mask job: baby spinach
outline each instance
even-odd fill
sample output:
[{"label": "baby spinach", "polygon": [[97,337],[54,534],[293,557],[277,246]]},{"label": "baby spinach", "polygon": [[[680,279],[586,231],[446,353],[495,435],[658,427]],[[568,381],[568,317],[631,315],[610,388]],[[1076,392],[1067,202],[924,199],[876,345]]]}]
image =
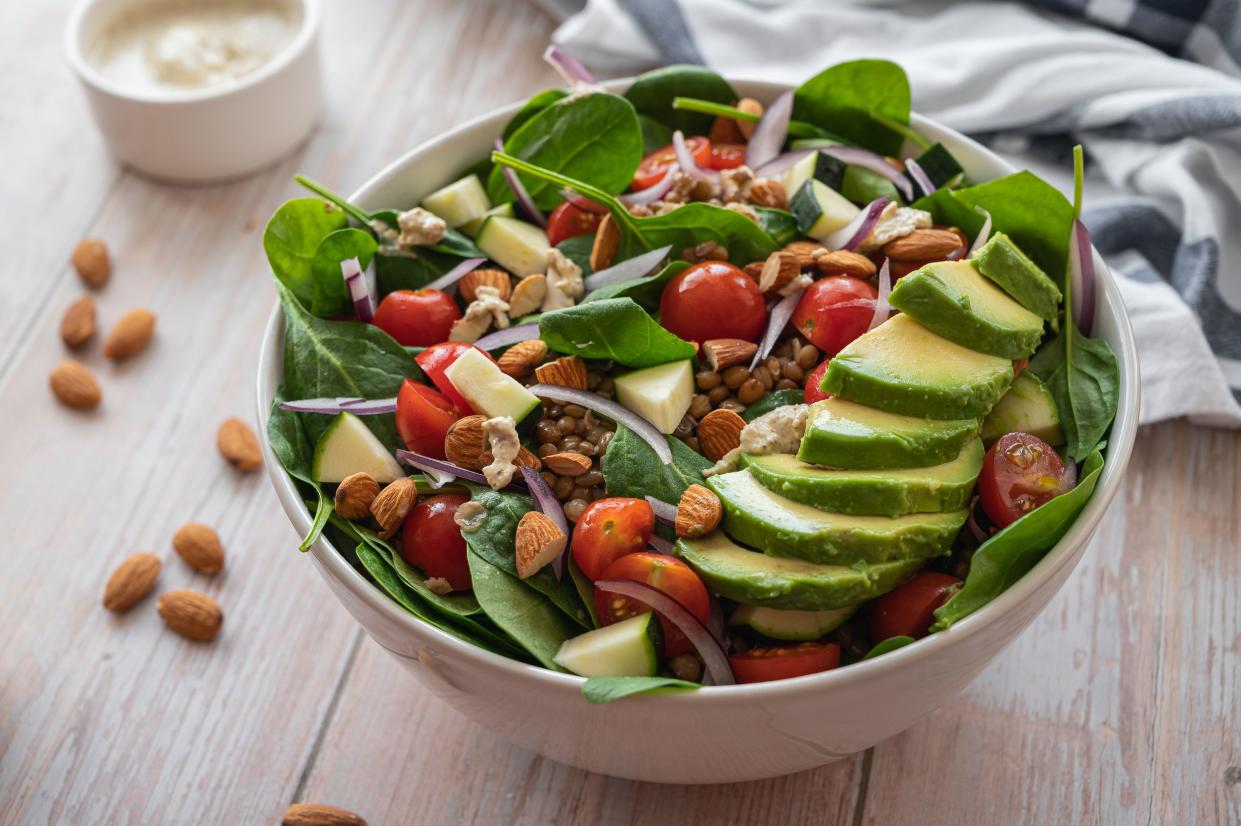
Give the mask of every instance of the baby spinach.
[{"label": "baby spinach", "polygon": [[717,73],[703,66],[679,64],[664,67],[642,74],[635,79],[625,94],[640,115],[644,115],[663,125],[669,130],[680,130],[686,135],[706,135],[714,118],[711,114],[674,108],[674,100],[678,97],[694,98],[722,104],[733,104],[739,97],[727,81]]},{"label": "baby spinach", "polygon": [[801,237],[801,234],[797,227],[796,221],[787,210],[765,207],[752,207],[758,216],[758,224],[771,238],[776,245],[783,246]]},{"label": "baby spinach", "polygon": [[542,314],[539,320],[539,336],[552,350],[589,359],[610,359],[631,367],[647,367],[695,357],[695,346],[667,331],[631,298],[615,298],[589,302]]},{"label": "baby spinach", "polygon": [[804,391],[800,389],[785,389],[768,392],[753,404],[749,405],[741,416],[746,422],[750,422],[762,415],[783,406],[804,403],[805,399]]},{"label": "baby spinach", "polygon": [[[263,244],[270,265],[277,279],[305,304],[311,305],[315,295],[315,279],[312,269],[313,260],[320,245],[329,234],[347,227],[348,219],[344,213],[327,205],[319,198],[299,198],[287,201],[273,214],[264,231]],[[341,280],[338,270],[337,281]]]},{"label": "baby spinach", "polygon": [[741,214],[714,204],[692,201],[664,214],[635,219],[635,230],[640,239],[622,237],[621,254],[626,258],[647,249],[670,245],[675,255],[702,242],[713,241],[727,249],[729,261],[739,266],[765,259],[782,245],[773,239],[760,224]]},{"label": "baby spinach", "polygon": [[364,272],[369,265],[378,246],[373,236],[368,232],[357,228],[349,227],[331,232],[319,244],[311,261],[312,284],[311,312],[320,317],[331,317],[352,311],[353,305],[343,278],[340,265],[344,261],[357,257]]},{"label": "baby spinach", "polygon": [[909,121],[911,99],[908,79],[903,68],[887,60],[864,59],[841,63],[827,69],[797,87],[794,94],[793,117],[816,125],[844,137],[850,142],[885,155],[899,154],[904,136],[875,119],[873,113],[905,127]]},{"label": "baby spinach", "polygon": [[597,704],[606,703],[632,696],[651,693],[666,693],[699,689],[700,684],[669,677],[614,677],[592,677],[587,679],[581,689],[582,696],[589,702]]},{"label": "baby spinach", "polygon": [[311,527],[299,545],[301,551],[308,551],[317,540],[332,514],[333,502],[313,476],[313,450],[304,426],[301,414],[281,409],[279,404],[287,399],[283,386],[277,392],[267,422],[266,431],[269,445],[285,471],[315,492],[316,498]]},{"label": "baby spinach", "polygon": [[653,275],[620,282],[593,290],[583,298],[582,304],[616,298],[630,298],[651,312],[657,312],[664,287],[673,278],[690,265],[685,261],[672,261]]},{"label": "baby spinach", "polygon": [[461,261],[457,256],[436,252],[430,249],[425,249],[409,255],[378,254],[375,261],[378,294],[382,297],[393,291],[402,289],[417,290],[447,272]]},{"label": "baby spinach", "polygon": [[593,272],[589,262],[594,240],[594,233],[590,233],[567,238],[555,246],[558,250],[581,268],[585,276]]},{"label": "baby spinach", "polygon": [[672,143],[673,137],[673,131],[663,124],[647,115],[639,114],[638,119],[642,137],[644,155],[654,152]]},{"label": "baby spinach", "polygon": [[1056,403],[1067,444],[1067,453],[1079,461],[1089,454],[1106,432],[1116,414],[1119,394],[1119,373],[1115,355],[1105,340],[1084,337],[1071,320],[1063,325],[1060,333],[1036,352],[1029,365],[1030,371],[1046,385]]},{"label": "baby spinach", "polygon": [[567,569],[580,598],[587,610],[593,627],[597,629],[600,625],[595,607],[593,582],[583,573],[570,552],[567,559]]},{"label": "baby spinach", "polygon": [[915,642],[914,638],[909,636],[897,635],[886,639],[873,646],[861,659],[866,660],[874,658],[898,649]]},{"label": "baby spinach", "polygon": [[506,125],[501,134],[501,139],[505,141],[524,124],[543,111],[549,106],[568,96],[568,92],[562,89],[554,88],[544,90],[532,96],[514,115]]},{"label": "baby spinach", "polygon": [[478,554],[472,546],[467,555],[474,593],[487,616],[500,628],[547,668],[556,671],[564,671],[553,659],[564,641],[582,632],[566,615],[544,597],[504,570]]},{"label": "baby spinach", "polygon": [[933,613],[938,620],[931,630],[936,631],[946,628],[990,602],[1029,571],[1068,531],[1095,489],[1104,462],[1101,452],[1096,448],[1086,459],[1076,487],[1031,511],[984,542],[973,555],[965,583],[959,592]]},{"label": "baby spinach", "polygon": [[690,484],[703,484],[702,471],[711,466],[710,461],[690,448],[678,439],[667,437],[673,461],[665,466],[647,443],[623,425],[617,425],[615,436],[608,444],[603,462],[603,474],[609,496],[627,496],[639,498],[649,495],[675,505]]}]

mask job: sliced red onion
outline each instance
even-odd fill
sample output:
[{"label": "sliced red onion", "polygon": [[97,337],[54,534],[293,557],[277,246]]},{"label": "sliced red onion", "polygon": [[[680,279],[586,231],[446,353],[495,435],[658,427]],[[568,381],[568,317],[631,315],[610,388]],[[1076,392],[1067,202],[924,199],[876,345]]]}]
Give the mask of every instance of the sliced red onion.
[{"label": "sliced red onion", "polygon": [[657,534],[653,534],[649,542],[650,547],[654,549],[657,553],[668,555],[675,555],[675,545],[670,541]]},{"label": "sliced red onion", "polygon": [[670,526],[674,525],[677,511],[677,506],[668,503],[655,497],[647,495],[645,499],[651,507],[657,521]]},{"label": "sliced red onion", "polygon": [[710,608],[709,619],[707,625],[708,630],[726,652],[729,644],[729,636],[726,629],[726,624],[722,607],[718,599],[713,599],[710,599]]},{"label": "sliced red onion", "polygon": [[467,258],[443,275],[425,285],[422,289],[438,290],[450,292],[455,288],[456,282],[470,272],[478,268],[487,259],[483,258]]},{"label": "sliced red onion", "polygon": [[485,350],[491,350],[511,345],[521,341],[538,338],[539,334],[537,322],[533,322],[501,329],[484,336],[474,342],[475,347]]},{"label": "sliced red onion", "polygon": [[[562,506],[552,489],[538,471],[523,465],[520,470],[533,499],[536,509],[548,516],[565,535],[571,538],[571,531]],[[567,539],[563,551],[550,563],[557,580],[562,579],[565,571],[566,561],[570,543]]]},{"label": "sliced red onion", "polygon": [[[547,222],[545,217],[532,198],[521,181],[516,171],[506,166],[501,166],[502,174],[519,205],[529,218],[541,227],[546,228]],[[504,152],[504,147],[502,142],[498,137],[495,142],[495,147],[499,152]]]},{"label": "sliced red onion", "polygon": [[1069,457],[1064,460],[1065,469],[1064,484],[1064,491],[1066,492],[1073,489],[1077,485],[1078,473],[1078,467],[1076,461]]},{"label": "sliced red onion", "polygon": [[969,249],[968,253],[968,257],[972,257],[986,244],[989,239],[992,227],[992,217],[989,211],[977,206],[974,208],[985,217],[984,223]]},{"label": "sliced red onion", "polygon": [[883,210],[887,205],[890,199],[886,197],[882,197],[873,201],[861,210],[855,218],[847,225],[829,235],[824,241],[824,246],[831,250],[855,250],[872,232]]},{"label": "sliced red onion", "polygon": [[711,170],[705,170],[698,166],[687,146],[682,132],[678,129],[673,135],[673,144],[678,163],[685,172],[695,177],[711,181],[717,180],[719,174]]},{"label": "sliced red onion", "polygon": [[586,289],[591,290],[645,276],[651,272],[665,259],[672,249],[670,244],[633,257],[586,277],[583,282]]},{"label": "sliced red onion", "polygon": [[336,414],[347,412],[360,416],[373,415],[396,412],[396,398],[371,400],[357,397],[324,397],[280,402],[280,409],[297,412],[328,414]]},{"label": "sliced red onion", "polygon": [[341,272],[359,321],[369,323],[373,319],[375,306],[372,294],[369,288],[367,279],[362,270],[358,256],[340,262]]},{"label": "sliced red onion", "polygon": [[1070,240],[1069,273],[1072,286],[1072,311],[1075,322],[1083,334],[1089,336],[1092,332],[1095,310],[1095,275],[1092,246],[1088,231],[1080,220],[1074,220],[1073,234]]},{"label": "sliced red onion", "polygon": [[591,199],[581,195],[568,188],[561,188],[560,193],[565,200],[577,208],[590,213],[602,215],[608,213],[609,209],[605,206]]},{"label": "sliced red onion", "polygon": [[976,518],[976,511],[978,504],[978,498],[976,495],[970,503],[966,525],[972,537],[980,544],[985,543],[989,538],[987,531],[980,526]]},{"label": "sliced red onion", "polygon": [[905,161],[906,169],[922,191],[923,195],[927,196],[935,192],[937,188],[917,161],[911,158]]},{"label": "sliced red onion", "polygon": [[581,62],[556,45],[549,45],[542,58],[554,68],[570,86],[580,83],[591,84],[595,83],[594,77]]},{"label": "sliced red onion", "polygon": [[753,170],[774,159],[779,155],[787,136],[793,103],[793,92],[790,90],[780,95],[765,111],[751,134],[746,146],[746,162]]},{"label": "sliced red onion", "polygon": [[619,196],[619,200],[628,205],[645,205],[653,203],[663,198],[673,187],[676,174],[680,171],[680,164],[674,163],[669,166],[660,180],[651,186],[635,192]]},{"label": "sliced red onion", "polygon": [[565,403],[577,404],[629,428],[652,448],[663,464],[672,464],[672,456],[666,438],[654,425],[644,418],[618,403],[591,392],[552,384],[536,384],[527,388],[535,396]]},{"label": "sliced red onion", "polygon": [[758,363],[767,357],[793,313],[805,292],[805,288],[796,290],[783,298],[770,310],[766,330],[763,337],[750,365],[751,370],[755,369]]},{"label": "sliced red onion", "polygon": [[881,156],[873,152],[857,147],[837,146],[821,147],[818,151],[842,161],[847,164],[860,166],[882,175],[895,185],[907,202],[913,200],[913,188],[911,182],[902,172],[891,165]]},{"label": "sliced red onion", "polygon": [[868,327],[868,331],[876,328],[889,318],[891,314],[891,309],[888,299],[892,285],[889,259],[885,258],[883,263],[878,272],[878,293],[874,305],[874,312]]},{"label": "sliced red onion", "polygon": [[408,450],[398,449],[395,455],[398,460],[419,470],[426,474],[432,487],[437,488],[455,479],[461,479],[483,485],[488,485],[487,480],[482,473],[464,468],[450,462],[430,457]]},{"label": "sliced red onion", "polygon": [[[818,149],[802,149],[784,153],[754,169],[755,177],[773,177],[786,171]],[[790,197],[796,193],[789,193]]]},{"label": "sliced red onion", "polygon": [[676,599],[653,587],[641,583],[622,580],[600,580],[595,583],[596,589],[629,597],[639,601],[648,606],[663,619],[681,631],[697,651],[704,664],[704,685],[731,685],[735,682],[724,648],[708,628]]}]

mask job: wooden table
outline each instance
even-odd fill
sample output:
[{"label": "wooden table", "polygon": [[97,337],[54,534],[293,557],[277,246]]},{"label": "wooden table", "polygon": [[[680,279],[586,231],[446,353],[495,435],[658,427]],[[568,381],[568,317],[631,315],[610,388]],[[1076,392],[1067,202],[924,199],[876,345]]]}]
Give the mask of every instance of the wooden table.
[{"label": "wooden table", "polygon": [[[962,695],[918,726],[864,754],[801,775],[727,787],[663,787],[588,775],[519,750],[463,719],[423,690],[364,635],[294,548],[294,536],[262,474],[239,475],[215,453],[214,429],[225,416],[250,417],[260,333],[274,300],[260,241],[265,219],[295,188],[291,176],[299,169],[348,192],[389,160],[444,128],[558,81],[539,59],[553,24],[527,4],[501,0],[328,3],[324,31],[329,115],[313,139],[293,157],[249,180],[213,187],[171,189],[119,170],[106,154],[59,52],[68,0],[0,7],[0,43],[8,68],[0,81],[5,170],[0,187],[7,246],[0,291],[0,454],[5,462],[0,588],[0,823],[272,824],[293,800],[330,802],[364,813],[373,824],[541,823],[1239,823],[1241,807],[1241,435],[1168,424],[1143,429],[1128,477],[1083,564],[1043,616]],[[66,355],[57,335],[60,313],[85,290],[66,262],[71,246],[85,235],[107,238],[115,257],[115,276],[96,296],[104,329],[131,306],[150,306],[159,316],[157,340],[145,353],[117,367],[104,360],[97,340],[84,357],[104,384],[104,404],[92,414],[69,412],[49,396],[46,375]],[[165,630],[150,599],[119,619],[99,606],[103,583],[116,562],[135,549],[152,549],[167,558],[159,588],[194,587],[215,595],[226,610],[224,632],[213,644],[191,644]],[[194,573],[169,551],[172,532],[191,519],[216,525],[228,549],[228,568],[215,578]]]}]

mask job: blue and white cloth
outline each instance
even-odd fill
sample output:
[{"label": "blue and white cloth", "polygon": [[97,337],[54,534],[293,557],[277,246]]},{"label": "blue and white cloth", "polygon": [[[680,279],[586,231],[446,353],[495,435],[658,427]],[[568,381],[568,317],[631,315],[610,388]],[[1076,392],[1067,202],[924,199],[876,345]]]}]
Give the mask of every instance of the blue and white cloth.
[{"label": "blue and white cloth", "polygon": [[1066,191],[1070,191],[1069,146],[1081,141],[1088,152],[1086,225],[1119,279],[1135,329],[1142,375],[1143,423],[1184,416],[1201,424],[1241,427],[1241,11],[1236,0],[1033,0],[1029,3],[923,0],[585,0],[539,0],[563,21],[553,39],[603,76],[618,76],[673,62],[698,62],[739,77],[796,82],[839,60],[880,56],[902,63],[910,77],[917,110],[983,140],[1018,165],[1029,167]]}]

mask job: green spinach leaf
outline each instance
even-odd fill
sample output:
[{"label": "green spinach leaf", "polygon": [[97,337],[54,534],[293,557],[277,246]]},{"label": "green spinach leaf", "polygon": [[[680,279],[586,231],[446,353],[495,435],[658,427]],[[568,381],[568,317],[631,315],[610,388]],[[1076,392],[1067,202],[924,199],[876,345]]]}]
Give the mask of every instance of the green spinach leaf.
[{"label": "green spinach leaf", "polygon": [[664,287],[669,281],[690,265],[686,261],[672,261],[655,274],[609,285],[592,291],[583,298],[581,304],[616,298],[630,298],[651,312],[657,312]]},{"label": "green spinach leaf", "polygon": [[898,649],[915,642],[915,638],[908,636],[900,635],[888,638],[873,646],[862,659],[865,660],[874,658]]},{"label": "green spinach leaf", "polygon": [[1067,453],[1080,462],[1103,437],[1115,416],[1119,394],[1119,372],[1116,358],[1106,340],[1082,336],[1071,319],[1063,325],[1060,334],[1042,347],[1031,359],[1028,369],[1048,387],[1060,414],[1061,424],[1067,443]]},{"label": "green spinach leaf", "polygon": [[267,422],[267,436],[270,447],[286,472],[314,491],[316,498],[311,527],[299,545],[299,551],[308,551],[318,539],[332,512],[332,501],[313,477],[313,450],[304,426],[301,414],[281,409],[279,404],[287,399],[283,386],[277,391]]},{"label": "green spinach leaf", "polygon": [[558,250],[581,268],[584,276],[590,275],[593,271],[590,265],[590,257],[594,240],[594,233],[591,233],[572,237],[564,240],[556,246]]},{"label": "green spinach leaf", "polygon": [[626,236],[622,225],[621,255],[627,258],[649,249],[670,245],[675,256],[684,250],[707,241],[714,241],[727,249],[729,261],[739,266],[765,259],[783,245],[774,240],[761,225],[741,214],[714,204],[692,201],[664,214],[635,219],[637,238]]},{"label": "green spinach leaf", "polygon": [[714,115],[675,108],[673,102],[676,97],[687,97],[724,104],[733,104],[739,97],[727,81],[717,73],[702,66],[681,64],[663,67],[643,74],[636,78],[625,94],[639,114],[644,115],[665,126],[669,131],[669,138],[658,145],[663,147],[671,141],[670,131],[680,130],[687,136],[706,135],[714,119]]},{"label": "green spinach leaf", "polygon": [[600,625],[595,607],[593,582],[583,573],[570,552],[567,559],[567,569],[580,598],[587,610],[593,627],[597,629]]},{"label": "green spinach leaf", "polygon": [[568,96],[568,92],[562,89],[554,88],[544,90],[533,95],[514,115],[506,125],[501,135],[502,140],[505,141],[524,124],[543,111],[549,106]]},{"label": "green spinach leaf", "polygon": [[793,118],[806,121],[845,138],[850,142],[885,155],[897,155],[905,139],[902,135],[871,116],[876,114],[902,125],[909,124],[910,106],[910,90],[907,76],[901,66],[886,60],[865,59],[841,63],[827,69],[805,82],[794,91]]},{"label": "green spinach leaf", "polygon": [[477,553],[472,546],[467,555],[474,593],[487,616],[500,628],[547,668],[558,671],[565,671],[553,659],[564,641],[582,632],[570,619],[544,596]]},{"label": "green spinach leaf", "polygon": [[330,317],[353,311],[353,305],[341,272],[341,263],[356,256],[363,271],[367,269],[378,247],[373,235],[362,229],[350,227],[332,232],[326,236],[318,246],[311,261],[312,289],[311,312],[322,318]]},{"label": "green spinach leaf", "polygon": [[603,474],[609,496],[626,496],[640,498],[650,495],[674,505],[678,503],[686,488],[691,484],[703,484],[702,471],[711,466],[710,461],[690,448],[678,439],[667,437],[673,460],[671,464],[665,466],[649,445],[630,430],[618,424],[615,435],[608,445],[603,462]]},{"label": "green spinach leaf", "polygon": [[803,390],[795,389],[769,391],[753,404],[748,406],[741,416],[747,423],[773,410],[788,405],[805,403],[805,395]]},{"label": "green spinach leaf", "polygon": [[796,221],[787,210],[765,207],[752,207],[758,216],[758,224],[771,238],[773,242],[779,246],[783,246],[801,237],[801,234],[797,227]]},{"label": "green spinach leaf", "polygon": [[679,691],[696,690],[701,686],[697,683],[666,677],[634,677],[592,677],[587,679],[581,689],[583,697],[589,702],[597,704],[606,703],[632,696],[653,693],[667,693]]},{"label": "green spinach leaf", "polygon": [[667,331],[631,298],[616,298],[589,302],[542,314],[539,320],[539,336],[556,352],[578,355],[587,359],[609,359],[633,367],[646,367],[694,357],[695,350],[692,344]]},{"label": "green spinach leaf", "polygon": [[644,114],[639,114],[638,119],[642,137],[644,155],[654,152],[671,144],[673,139],[673,130],[656,120]]},{"label": "green spinach leaf", "polygon": [[306,305],[312,305],[315,291],[315,280],[312,265],[318,247],[329,234],[348,226],[348,219],[343,212],[331,207],[318,198],[300,198],[287,201],[273,214],[265,229],[263,243],[270,265],[277,279]]}]

